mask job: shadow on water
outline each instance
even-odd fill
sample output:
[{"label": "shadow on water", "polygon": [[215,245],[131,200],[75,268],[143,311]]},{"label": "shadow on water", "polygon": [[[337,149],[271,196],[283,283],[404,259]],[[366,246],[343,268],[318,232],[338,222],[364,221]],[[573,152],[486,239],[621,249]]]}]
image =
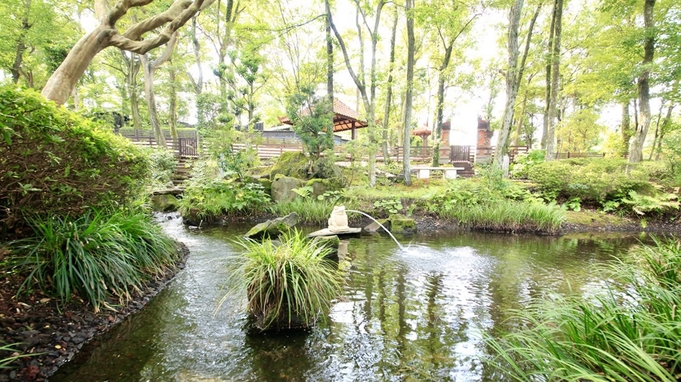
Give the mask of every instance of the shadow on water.
[{"label": "shadow on water", "polygon": [[452,236],[411,236],[412,243],[400,250],[397,242],[377,235],[350,239],[349,247],[352,264],[347,270],[343,296],[333,304],[328,321],[309,331],[289,333],[250,334],[245,330],[244,296],[229,296],[221,310],[214,310],[224,293],[227,263],[238,253],[229,241],[250,227],[220,227],[198,232],[186,230],[176,218],[162,222],[166,232],[187,244],[191,252],[186,266],[168,286],[140,312],[130,317],[96,342],[51,380],[56,381],[306,381],[382,381],[386,380],[481,381],[499,381],[505,379],[482,364],[488,352],[482,339],[484,333],[494,334],[514,327],[511,311],[554,293],[569,293],[568,282],[574,291],[586,293],[602,287],[600,276],[590,271],[594,266],[622,256],[638,239],[630,236],[548,237],[462,233]]}]

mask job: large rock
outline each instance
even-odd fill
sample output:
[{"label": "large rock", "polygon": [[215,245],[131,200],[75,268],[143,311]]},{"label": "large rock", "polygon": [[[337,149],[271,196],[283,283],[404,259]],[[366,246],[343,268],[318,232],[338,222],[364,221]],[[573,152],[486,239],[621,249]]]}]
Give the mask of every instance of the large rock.
[{"label": "large rock", "polygon": [[150,199],[152,208],[155,211],[165,212],[176,211],[178,207],[178,199],[172,194],[168,193],[166,194],[152,195]]},{"label": "large rock", "polygon": [[301,196],[291,190],[299,188],[305,185],[305,181],[300,179],[279,175],[272,181],[271,189],[271,193],[272,199],[276,202],[286,202],[291,201]]},{"label": "large rock", "polygon": [[290,230],[298,223],[299,217],[297,213],[293,212],[286,216],[274,219],[258,224],[249,230],[245,235],[245,237],[258,240],[264,237],[276,238],[281,234]]},{"label": "large rock", "polygon": [[390,221],[390,231],[394,234],[412,234],[416,233],[416,223],[414,219],[407,217],[403,215],[396,214],[394,215],[390,215],[389,219]]},{"label": "large rock", "polygon": [[329,191],[338,191],[341,187],[339,186],[337,181],[330,179],[323,179],[315,178],[307,181],[306,185],[312,188],[311,196],[315,198]]},{"label": "large rock", "polygon": [[307,179],[308,175],[309,159],[303,152],[283,152],[278,159],[272,168],[270,174],[270,179],[275,179],[277,175],[281,175],[303,179]]},{"label": "large rock", "polygon": [[390,221],[387,219],[377,219],[376,221],[372,221],[372,223],[367,226],[363,228],[363,231],[369,233],[375,233],[379,231],[379,230],[383,230],[383,226],[385,229],[390,230]]}]

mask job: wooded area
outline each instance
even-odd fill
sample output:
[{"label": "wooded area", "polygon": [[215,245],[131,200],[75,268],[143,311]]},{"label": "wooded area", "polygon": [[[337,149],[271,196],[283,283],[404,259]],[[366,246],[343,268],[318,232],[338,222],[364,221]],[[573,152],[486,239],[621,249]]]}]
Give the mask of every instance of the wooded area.
[{"label": "wooded area", "polygon": [[[675,111],[681,95],[681,4],[673,0],[598,0],[581,3],[558,0],[410,0],[391,2],[384,0],[295,1],[231,0],[133,0],[80,2],[69,0],[14,0],[0,4],[0,75],[5,81],[39,89],[47,99],[90,114],[115,112],[130,119],[130,127],[155,130],[158,142],[163,142],[162,128],[176,138],[178,121],[195,123],[199,131],[229,130],[262,121],[272,127],[286,112],[338,97],[357,101],[355,106],[369,125],[358,137],[369,157],[370,184],[374,184],[375,155],[412,138],[411,130],[424,120],[433,133],[435,164],[443,121],[454,116],[453,129],[475,131],[453,111],[474,98],[482,106],[476,112],[498,130],[494,163],[499,166],[509,144],[546,149],[546,160],[554,159],[557,152],[596,152],[611,156],[628,156],[631,162],[664,157],[666,150],[674,150],[680,138],[681,119]],[[292,110],[290,101],[295,94],[307,94]],[[409,160],[404,160],[404,174],[409,174]],[[614,118],[612,108],[621,110]]]}]

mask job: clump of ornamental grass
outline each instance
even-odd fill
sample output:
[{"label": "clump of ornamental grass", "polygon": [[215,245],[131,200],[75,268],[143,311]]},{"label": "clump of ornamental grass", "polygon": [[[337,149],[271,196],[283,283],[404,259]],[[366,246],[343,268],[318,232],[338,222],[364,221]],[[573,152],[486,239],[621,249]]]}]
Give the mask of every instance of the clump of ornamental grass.
[{"label": "clump of ornamental grass", "polygon": [[565,212],[560,208],[554,205],[546,205],[542,203],[534,202],[499,199],[491,203],[465,204],[461,203],[437,210],[436,214],[443,218],[455,220],[463,227],[481,230],[522,232],[534,232],[557,233],[565,219]]},{"label": "clump of ornamental grass", "polygon": [[304,224],[326,224],[333,209],[334,204],[324,200],[318,200],[311,198],[297,198],[289,202],[275,203],[271,208],[273,213],[278,216],[285,216],[292,212],[296,212]]},{"label": "clump of ornamental grass", "polygon": [[29,292],[36,287],[66,304],[75,294],[88,302],[98,311],[112,297],[118,297],[120,304],[130,299],[132,290],[138,290],[143,283],[151,278],[160,276],[178,260],[178,253],[173,243],[144,213],[118,211],[111,213],[103,210],[88,212],[79,216],[30,216],[27,220],[34,233],[33,237],[19,240],[11,244],[15,265],[20,273],[27,275],[19,292]]},{"label": "clump of ornamental grass", "polygon": [[499,339],[489,339],[488,343],[497,355],[488,361],[491,366],[499,368],[514,380],[523,381],[647,381],[677,382],[681,377],[681,317],[677,309],[681,304],[681,243],[673,240],[666,241],[656,240],[655,246],[645,246],[634,250],[633,257],[638,261],[626,263],[618,261],[606,269],[598,269],[612,277],[607,290],[591,299],[572,295],[537,304],[517,314],[525,325],[525,329],[504,335]]},{"label": "clump of ornamental grass", "polygon": [[300,328],[312,326],[329,308],[333,299],[337,298],[341,292],[341,278],[336,263],[328,259],[331,249],[307,238],[296,229],[282,235],[279,242],[267,239],[260,242],[245,238],[237,243],[244,251],[234,264],[230,273],[233,282],[230,293],[236,290],[247,291],[247,311],[256,321],[256,326],[262,330]]}]

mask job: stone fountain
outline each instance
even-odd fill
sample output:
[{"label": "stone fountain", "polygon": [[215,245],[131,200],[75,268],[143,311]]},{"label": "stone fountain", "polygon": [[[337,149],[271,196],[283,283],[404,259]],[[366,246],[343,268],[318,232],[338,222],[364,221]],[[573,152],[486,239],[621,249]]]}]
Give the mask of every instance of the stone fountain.
[{"label": "stone fountain", "polygon": [[311,233],[310,232],[309,237],[329,236],[336,235],[340,236],[343,235],[355,235],[360,233],[362,229],[349,227],[347,214],[344,206],[335,206],[328,221],[328,227]]}]

